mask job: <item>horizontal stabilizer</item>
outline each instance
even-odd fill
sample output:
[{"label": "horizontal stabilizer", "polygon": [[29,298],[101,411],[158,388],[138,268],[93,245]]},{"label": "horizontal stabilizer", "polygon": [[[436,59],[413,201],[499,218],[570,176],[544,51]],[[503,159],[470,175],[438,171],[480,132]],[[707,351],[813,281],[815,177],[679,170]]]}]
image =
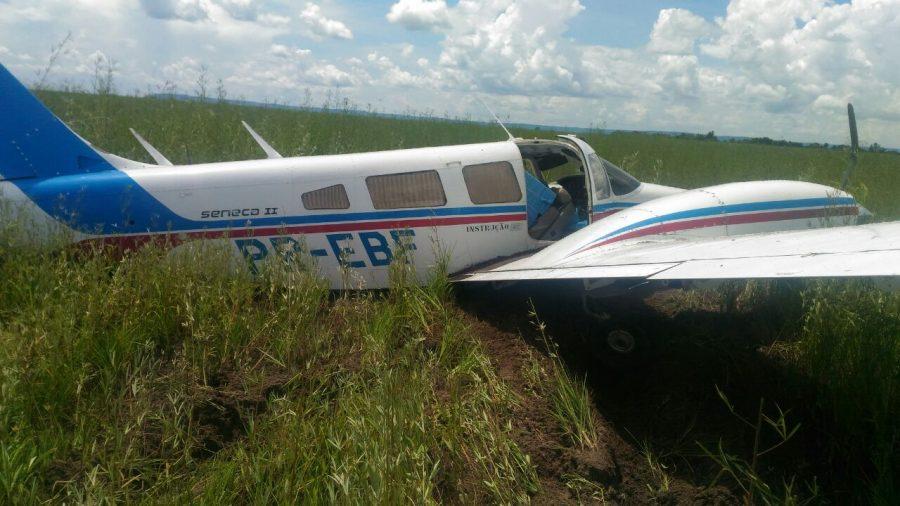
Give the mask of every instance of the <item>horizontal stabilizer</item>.
[{"label": "horizontal stabilizer", "polygon": [[256,132],[244,121],[242,121],[242,124],[248,131],[253,138],[266,154],[268,158],[272,159],[275,158],[282,158],[282,156],[270,145]]},{"label": "horizontal stabilizer", "polygon": [[172,166],[173,164],[159,151],[141,136],[132,128],[129,128],[129,130],[135,138],[155,161],[159,166]]}]

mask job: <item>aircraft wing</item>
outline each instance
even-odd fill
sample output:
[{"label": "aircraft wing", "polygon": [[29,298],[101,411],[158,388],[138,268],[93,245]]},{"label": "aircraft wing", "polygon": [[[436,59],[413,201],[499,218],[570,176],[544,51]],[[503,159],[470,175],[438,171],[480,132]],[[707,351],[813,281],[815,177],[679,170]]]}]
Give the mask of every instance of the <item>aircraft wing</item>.
[{"label": "aircraft wing", "polygon": [[551,279],[608,279],[687,280],[852,277],[900,277],[900,222],[794,231],[761,233],[728,237],[703,238],[678,236],[663,236],[625,241],[575,252],[571,254],[548,251],[552,246],[531,256],[498,266],[477,270],[459,277],[459,281],[472,282],[513,281]]}]

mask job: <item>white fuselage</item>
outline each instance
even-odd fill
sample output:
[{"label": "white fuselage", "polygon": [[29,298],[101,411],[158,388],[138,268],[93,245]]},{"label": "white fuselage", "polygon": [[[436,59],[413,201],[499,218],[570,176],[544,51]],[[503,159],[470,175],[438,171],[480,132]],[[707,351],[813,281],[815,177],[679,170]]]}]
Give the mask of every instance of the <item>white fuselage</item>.
[{"label": "white fuselage", "polygon": [[[62,122],[0,64],[0,240],[17,234],[30,242],[97,242],[127,249],[149,243],[164,244],[179,252],[207,242],[223,244],[254,270],[281,257],[309,261],[333,288],[382,288],[389,285],[389,265],[399,258],[413,265],[420,281],[440,262],[451,275],[479,265],[551,246],[530,257],[574,262],[589,249],[595,254],[631,241],[654,240],[657,236],[735,235],[852,223],[863,210],[853,198],[835,189],[809,183],[787,181],[743,183],[689,191],[640,182],[596,153],[590,145],[573,135],[561,135],[554,139],[512,139],[502,142],[338,155],[283,158],[250,130],[270,159],[175,166],[139,136],[138,140],[160,165],[148,165],[100,152]],[[569,173],[546,179],[558,169]]]},{"label": "white fuselage", "polygon": [[[383,288],[389,286],[389,267],[401,251],[423,281],[438,262],[444,261],[451,275],[478,265],[554,245],[531,258],[536,261],[544,257],[575,258],[584,250],[623,241],[666,235],[708,236],[741,234],[834,225],[856,219],[858,205],[846,194],[817,184],[784,181],[739,183],[689,191],[643,183],[621,196],[609,191],[589,199],[582,228],[555,243],[533,239],[527,217],[528,195],[523,157],[515,142],[490,143],[351,154],[229,162],[167,167],[143,164],[104,154],[111,170],[21,182],[0,182],[0,197],[30,223],[29,229],[43,228],[40,238],[66,227],[72,242],[98,241],[130,248],[165,237],[175,252],[199,240],[223,243],[255,270],[280,256],[299,255],[311,263],[333,288]],[[505,192],[499,191],[500,179],[466,177],[470,168],[497,163],[509,168]],[[584,175],[587,188],[599,188],[595,181],[607,176],[594,167]],[[834,197],[841,197],[840,213],[829,212]],[[401,177],[378,186],[377,179],[391,176]]]},{"label": "white fuselage", "polygon": [[[103,173],[69,176],[34,186],[47,187],[36,200],[50,201],[57,192],[82,201],[109,200],[103,206],[115,227],[95,233],[72,226],[73,240],[96,240],[129,246],[141,244],[161,235],[169,235],[176,245],[199,239],[227,241],[234,245],[234,251],[257,267],[276,254],[297,253],[309,256],[334,288],[380,288],[388,285],[388,266],[402,243],[407,258],[423,279],[439,258],[446,258],[450,272],[463,270],[473,265],[540,247],[526,231],[524,178],[521,157],[514,142],[492,143],[352,154],[273,159],[165,167],[144,164],[106,155],[107,160],[160,205],[178,218],[174,223],[156,223],[153,229],[129,230],[122,214],[148,211],[127,209],[132,204],[114,193],[126,190]],[[366,183],[367,177],[435,170],[446,200],[442,206],[376,208]],[[472,203],[461,168],[491,162],[508,162],[513,168],[521,193],[519,200],[479,205]],[[349,204],[345,209],[306,209],[301,197],[305,193],[342,184]],[[5,198],[29,210],[31,220],[57,222],[9,182],[2,182]],[[349,278],[343,267],[351,267]]]}]

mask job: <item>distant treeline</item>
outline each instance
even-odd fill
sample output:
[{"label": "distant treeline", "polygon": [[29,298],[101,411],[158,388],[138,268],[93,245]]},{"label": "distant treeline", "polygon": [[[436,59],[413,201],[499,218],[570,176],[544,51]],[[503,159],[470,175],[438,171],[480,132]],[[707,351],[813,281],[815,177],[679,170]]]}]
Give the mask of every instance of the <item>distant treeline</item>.
[{"label": "distant treeline", "polygon": [[[809,147],[836,150],[841,150],[848,149],[848,146],[844,144],[837,144],[810,142],[799,142],[784,140],[778,140],[767,137],[717,137],[713,130],[705,134],[677,133],[669,135],[679,138],[708,141],[723,142],[746,143],[790,147]],[[860,150],[869,152],[888,153],[895,153],[900,154],[900,150],[885,148],[876,142],[866,147],[861,145]]]}]

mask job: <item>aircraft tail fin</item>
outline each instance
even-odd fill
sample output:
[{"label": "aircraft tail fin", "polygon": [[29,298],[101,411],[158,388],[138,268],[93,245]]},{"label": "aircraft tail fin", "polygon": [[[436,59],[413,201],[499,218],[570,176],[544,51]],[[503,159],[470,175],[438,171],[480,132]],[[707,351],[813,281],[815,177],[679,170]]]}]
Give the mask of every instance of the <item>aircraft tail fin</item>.
[{"label": "aircraft tail fin", "polygon": [[21,83],[0,63],[0,181],[33,178],[44,178],[109,170],[113,168],[102,156],[53,114]]}]

